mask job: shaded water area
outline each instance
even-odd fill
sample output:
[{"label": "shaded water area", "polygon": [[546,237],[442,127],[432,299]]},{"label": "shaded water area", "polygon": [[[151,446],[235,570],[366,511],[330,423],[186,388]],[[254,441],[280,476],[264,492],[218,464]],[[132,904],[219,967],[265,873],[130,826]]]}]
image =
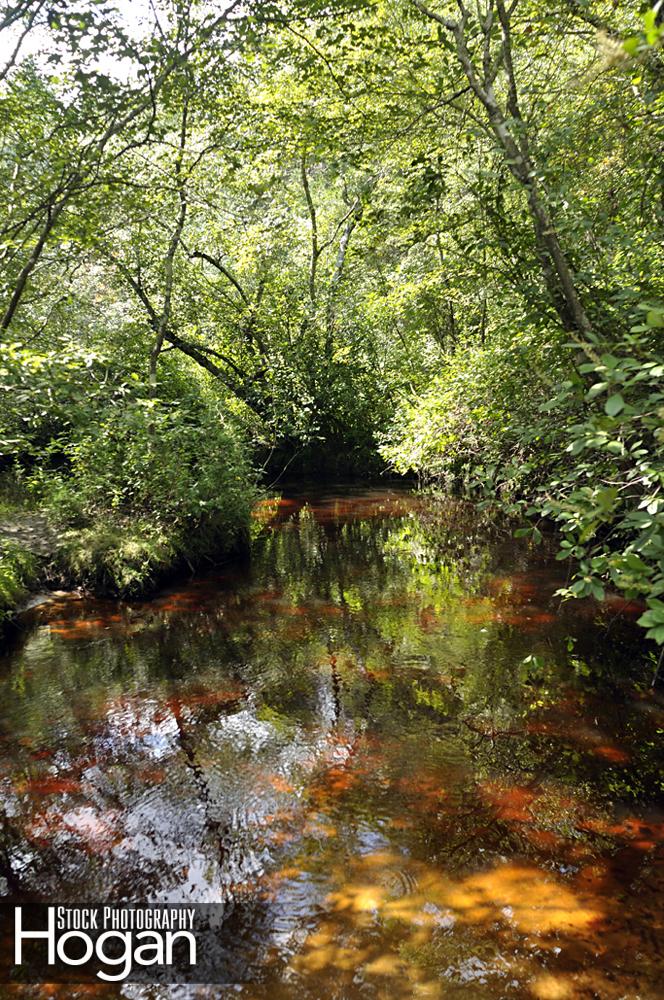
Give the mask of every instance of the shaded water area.
[{"label": "shaded water area", "polygon": [[[19,641],[3,658],[0,679],[0,779],[3,829],[0,862],[6,891],[58,902],[170,901],[224,902],[224,934],[234,955],[236,988],[103,987],[104,995],[276,998],[478,998],[584,998],[657,1000],[663,996],[664,817],[660,773],[664,706],[647,686],[634,618],[640,610],[614,601],[561,606],[553,592],[564,582],[564,566],[512,539],[510,531],[466,506],[383,489],[285,499],[260,506],[256,519],[264,525],[249,562],[175,586],[146,603],[56,599],[25,616]],[[73,987],[47,995],[75,996]]]}]

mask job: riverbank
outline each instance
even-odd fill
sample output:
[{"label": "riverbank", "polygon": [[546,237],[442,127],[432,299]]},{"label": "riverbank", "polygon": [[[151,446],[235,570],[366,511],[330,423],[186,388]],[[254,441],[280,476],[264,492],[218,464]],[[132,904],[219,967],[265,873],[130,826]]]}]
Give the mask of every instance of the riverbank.
[{"label": "riverbank", "polygon": [[31,591],[38,587],[40,579],[38,559],[31,553],[26,551],[16,544],[5,540],[0,540],[0,635],[5,626],[14,616],[21,607]]},{"label": "riverbank", "polygon": [[42,589],[78,590],[98,596],[146,596],[176,574],[216,563],[219,559],[247,550],[251,525],[248,516],[233,527],[210,519],[190,520],[187,526],[157,527],[145,521],[93,522],[75,527],[65,524],[57,527],[45,512],[29,509],[24,505],[10,509],[6,505],[0,519],[0,633],[26,605],[31,595]]}]

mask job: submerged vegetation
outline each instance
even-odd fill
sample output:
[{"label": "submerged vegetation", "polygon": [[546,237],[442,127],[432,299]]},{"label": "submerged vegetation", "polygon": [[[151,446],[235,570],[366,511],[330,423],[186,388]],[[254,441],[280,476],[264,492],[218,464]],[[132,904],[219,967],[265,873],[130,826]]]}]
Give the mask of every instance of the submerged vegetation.
[{"label": "submerged vegetation", "polygon": [[[150,4],[14,0],[0,4],[0,289],[1,461],[34,508],[45,513],[58,538],[46,572],[100,591],[138,592],[180,561],[195,562],[242,542],[258,490],[288,477],[365,476],[390,469],[505,508],[519,519],[518,532],[536,542],[551,523],[559,529],[559,558],[569,562],[568,595],[603,597],[608,587],[647,604],[641,622],[655,642],[664,643],[664,179],[662,163],[664,55],[661,4],[619,5],[603,0],[484,0],[478,5],[416,0],[286,0],[220,4],[215,0],[163,0]],[[2,601],[11,607],[29,570],[4,559]]]}]

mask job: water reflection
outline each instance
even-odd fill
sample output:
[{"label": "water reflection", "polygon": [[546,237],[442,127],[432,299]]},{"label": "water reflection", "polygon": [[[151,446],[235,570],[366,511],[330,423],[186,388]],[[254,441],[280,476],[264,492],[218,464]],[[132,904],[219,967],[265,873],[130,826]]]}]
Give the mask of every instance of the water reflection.
[{"label": "water reflection", "polygon": [[[396,491],[360,492],[266,502],[255,512],[259,535],[251,563],[173,587],[154,600],[129,604],[61,598],[32,611],[16,649],[4,658],[0,699],[1,872],[7,891],[58,901],[131,899],[223,902],[241,996],[253,998],[457,997],[497,998],[656,997],[662,936],[657,902],[664,884],[657,735],[664,720],[664,707],[651,693],[636,694],[624,679],[638,660],[627,621],[635,609],[589,603],[560,608],[554,597],[561,566],[514,544],[509,531],[461,504],[435,502]],[[160,994],[125,986],[128,997]],[[608,639],[593,623],[611,621]]]}]

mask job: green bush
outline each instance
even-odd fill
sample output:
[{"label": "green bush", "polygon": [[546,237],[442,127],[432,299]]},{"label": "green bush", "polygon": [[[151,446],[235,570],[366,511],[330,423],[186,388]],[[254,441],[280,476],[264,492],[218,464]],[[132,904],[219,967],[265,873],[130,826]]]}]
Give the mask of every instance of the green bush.
[{"label": "green bush", "polygon": [[86,351],[68,338],[61,338],[49,349],[37,349],[10,341],[0,345],[0,393],[3,399],[0,414],[0,459],[19,459],[24,463],[48,461],[48,456],[57,452],[60,444],[75,427],[88,425],[95,417],[99,408],[123,399],[130,388],[115,365],[115,378],[110,377],[111,365],[108,358],[92,350]]},{"label": "green bush", "polygon": [[474,346],[447,358],[443,370],[425,392],[403,400],[394,417],[390,433],[382,448],[382,454],[398,472],[416,471],[425,481],[434,482],[447,489],[482,496],[499,496],[504,500],[517,497],[545,475],[550,450],[560,449],[562,438],[556,421],[538,419],[538,409],[549,398],[556,379],[562,377],[569,363],[569,352],[562,346],[560,334],[543,334],[525,330],[510,340],[497,340],[487,347]]},{"label": "green bush", "polygon": [[219,404],[190,399],[175,403],[137,398],[101,412],[98,422],[85,427],[62,445],[63,461],[58,469],[38,467],[30,476],[30,489],[60,529],[62,539],[55,557],[56,572],[70,581],[101,591],[124,593],[141,591],[179,561],[197,562],[206,555],[232,548],[246,537],[255,490],[245,449]]},{"label": "green bush", "polygon": [[9,343],[0,349],[0,387],[7,402],[0,417],[0,452],[14,464],[23,499],[44,512],[57,529],[58,541],[48,568],[55,580],[104,592],[127,593],[143,590],[180,561],[194,563],[206,556],[233,548],[247,535],[256,483],[239,429],[231,422],[225,402],[214,394],[205,395],[198,381],[177,365],[164,363],[159,397],[154,399],[132,367],[131,355],[115,363],[94,351],[81,352],[65,337],[56,350],[40,351]]},{"label": "green bush", "polygon": [[413,470],[442,486],[504,501],[511,512],[527,516],[531,523],[516,532],[540,540],[540,519],[553,520],[561,531],[558,559],[571,559],[575,575],[564,596],[603,598],[607,584],[648,604],[640,622],[654,641],[664,644],[664,412],[662,334],[664,327],[664,308],[652,303],[643,303],[640,322],[614,340],[610,350],[594,337],[585,344],[585,360],[580,363],[578,345],[566,345],[556,338],[524,333],[505,346],[499,341],[452,358],[424,397],[405,400],[395,416],[391,437],[382,452],[399,472]]},{"label": "green bush", "polygon": [[30,494],[58,528],[60,540],[53,561],[54,578],[102,592],[129,593],[143,590],[180,561],[197,562],[204,556],[231,549],[246,537],[256,490],[246,453],[237,431],[231,426],[221,403],[191,397],[177,403],[134,397],[104,408],[92,419],[62,435],[45,451],[50,457],[32,470],[27,478]]},{"label": "green bush", "polygon": [[[609,353],[596,344],[588,344],[594,357],[579,367],[579,377],[564,382],[546,408],[565,426],[567,463],[559,463],[557,471],[539,491],[536,501],[525,510],[530,517],[551,517],[560,527],[562,538],[558,559],[572,558],[577,566],[576,577],[564,595],[604,597],[604,584],[609,583],[630,598],[644,598],[649,609],[639,618],[649,637],[664,645],[664,492],[664,353],[661,349],[661,335],[664,330],[664,307],[646,303],[642,304],[643,319]],[[577,412],[577,420],[564,419],[564,414]]]}]

